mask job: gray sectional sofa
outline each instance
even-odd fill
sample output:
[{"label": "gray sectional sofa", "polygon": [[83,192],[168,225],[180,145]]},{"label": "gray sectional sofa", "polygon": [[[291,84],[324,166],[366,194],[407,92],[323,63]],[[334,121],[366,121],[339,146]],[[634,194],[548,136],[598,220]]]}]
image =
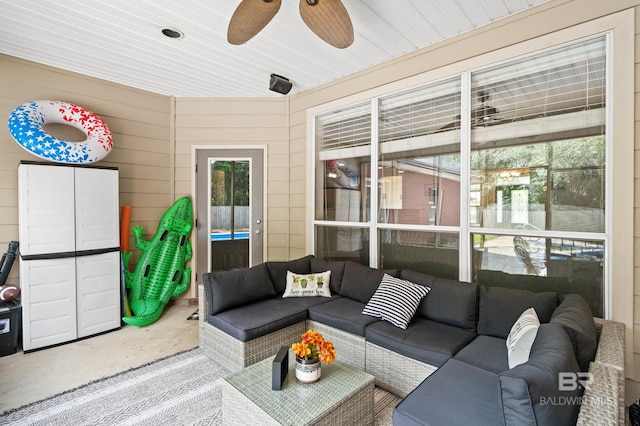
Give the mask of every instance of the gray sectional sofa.
[{"label": "gray sectional sofa", "polygon": [[[533,293],[528,291],[475,285],[407,270],[378,270],[349,261],[327,261],[311,256],[286,262],[269,262],[241,270],[207,273],[199,290],[200,316],[200,347],[211,357],[233,371],[275,355],[280,347],[290,345],[307,329],[316,329],[335,344],[338,360],[366,371],[376,377],[376,384],[404,398],[394,410],[394,425],[469,425],[624,424],[624,324],[593,318],[588,304],[578,295],[559,296],[553,292]],[[361,313],[378,289],[385,274],[429,288],[428,294],[420,302],[406,329],[400,328],[389,321]],[[541,323],[526,362],[509,369],[506,340],[513,325],[524,311],[533,306]],[[284,297],[288,271],[302,275],[331,271],[330,282],[331,297]]]}]

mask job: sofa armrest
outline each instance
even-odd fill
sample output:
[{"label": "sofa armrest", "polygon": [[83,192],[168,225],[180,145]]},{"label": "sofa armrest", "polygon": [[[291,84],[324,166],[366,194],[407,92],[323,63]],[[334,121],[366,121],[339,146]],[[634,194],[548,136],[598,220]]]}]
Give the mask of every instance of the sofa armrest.
[{"label": "sofa armrest", "polygon": [[590,365],[589,371],[592,381],[585,390],[582,397],[582,402],[578,417],[577,426],[612,426],[625,424],[624,403],[624,386],[621,387],[619,381],[619,373],[616,369],[606,365],[593,362]]},{"label": "sofa armrest", "polygon": [[595,360],[590,365],[589,370],[591,383],[587,385],[582,398],[582,403],[578,418],[577,425],[583,426],[590,425],[626,425],[625,398],[625,365],[624,361],[625,349],[625,327],[623,323],[595,318],[596,324],[599,331],[599,340]]},{"label": "sofa armrest", "polygon": [[623,323],[595,318],[596,326],[599,330],[599,340],[595,358],[595,362],[609,366],[624,372],[625,370],[625,326]]},{"label": "sofa armrest", "polygon": [[199,320],[199,331],[200,347],[203,347],[203,332],[205,327],[209,325],[207,320],[208,316],[208,303],[205,290],[203,284],[198,284],[198,292]]},{"label": "sofa armrest", "polygon": [[204,289],[204,285],[200,284],[198,286],[198,294],[199,316],[199,320],[201,321],[208,316],[208,305],[206,295],[206,293]]}]

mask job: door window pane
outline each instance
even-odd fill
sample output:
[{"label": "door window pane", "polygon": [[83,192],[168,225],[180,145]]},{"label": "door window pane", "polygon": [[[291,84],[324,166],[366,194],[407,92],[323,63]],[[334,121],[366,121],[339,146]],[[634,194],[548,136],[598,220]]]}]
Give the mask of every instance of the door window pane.
[{"label": "door window pane", "polygon": [[225,270],[245,267],[249,265],[250,193],[250,161],[237,161],[219,160],[211,162],[211,257],[212,271]]}]

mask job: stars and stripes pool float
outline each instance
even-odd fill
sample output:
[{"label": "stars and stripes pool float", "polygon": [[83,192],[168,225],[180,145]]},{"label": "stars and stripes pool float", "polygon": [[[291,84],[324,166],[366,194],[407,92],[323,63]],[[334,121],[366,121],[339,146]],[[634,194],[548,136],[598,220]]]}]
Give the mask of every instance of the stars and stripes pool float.
[{"label": "stars and stripes pool float", "polygon": [[[113,145],[111,131],[103,120],[92,112],[73,104],[59,101],[42,100],[29,102],[19,106],[13,110],[9,117],[8,126],[10,133],[19,145],[31,153],[43,159],[61,163],[77,164],[82,163],[92,163],[102,160],[110,151]],[[71,142],[62,140],[44,131],[42,126],[50,123],[60,123],[72,126],[82,131],[86,137],[85,141]]]}]

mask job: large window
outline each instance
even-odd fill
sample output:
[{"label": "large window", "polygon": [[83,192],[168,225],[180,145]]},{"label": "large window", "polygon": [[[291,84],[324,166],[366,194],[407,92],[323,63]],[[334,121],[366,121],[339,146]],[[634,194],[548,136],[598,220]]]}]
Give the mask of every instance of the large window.
[{"label": "large window", "polygon": [[598,36],[457,75],[446,79],[315,116],[315,254],[328,259],[350,259],[379,268],[409,268],[445,277],[466,279],[482,284],[582,294],[590,304],[595,315],[603,317],[607,235],[607,147],[609,143],[606,130],[607,84],[606,36]]}]

